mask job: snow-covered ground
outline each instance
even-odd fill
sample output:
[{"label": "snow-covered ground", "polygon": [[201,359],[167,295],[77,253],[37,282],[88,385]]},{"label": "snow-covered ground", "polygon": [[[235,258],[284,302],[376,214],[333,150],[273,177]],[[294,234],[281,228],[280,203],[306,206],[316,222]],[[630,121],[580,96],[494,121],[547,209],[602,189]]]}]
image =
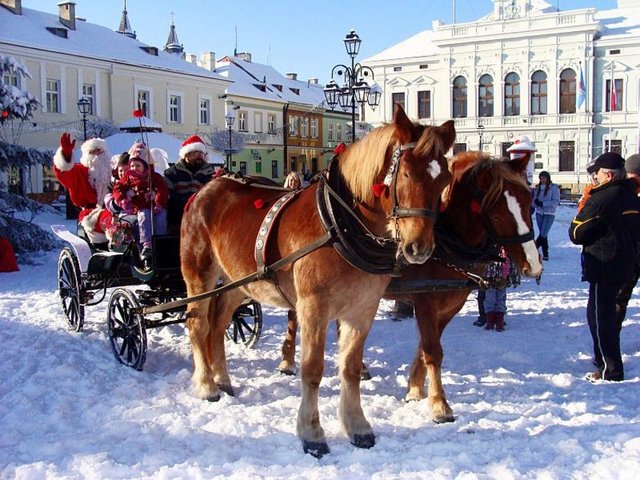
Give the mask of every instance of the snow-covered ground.
[{"label": "snow-covered ground", "polygon": [[[377,445],[368,451],[355,448],[341,432],[337,419],[339,385],[334,361],[335,329],[331,330],[320,401],[321,417],[332,453],[319,460],[304,454],[294,429],[299,399],[299,379],[276,372],[285,325],[284,312],[265,307],[264,332],[254,351],[228,343],[230,369],[237,396],[209,404],[192,396],[190,348],[183,324],[149,331],[149,349],[144,371],[139,372],[117,364],[110,351],[106,329],[106,302],[88,309],[83,333],[68,332],[56,291],[57,251],[42,256],[40,266],[22,266],[20,273],[0,273],[0,342],[2,346],[0,388],[0,477],[26,479],[232,478],[355,479],[481,478],[606,479],[637,478],[640,463],[640,302],[634,297],[621,335],[627,380],[621,383],[592,384],[582,378],[591,369],[591,341],[585,320],[586,284],[580,283],[579,250],[567,239],[567,229],[575,209],[562,206],[551,232],[551,251],[540,286],[529,280],[509,293],[506,332],[485,331],[471,325],[477,313],[474,295],[444,333],[443,381],[457,421],[437,426],[429,418],[427,402],[404,403],[406,378],[416,345],[415,321],[390,321],[391,302],[382,302],[367,343],[366,357],[374,379],[362,384],[362,406],[376,433]],[[41,218],[42,223],[60,223],[61,218]]]}]

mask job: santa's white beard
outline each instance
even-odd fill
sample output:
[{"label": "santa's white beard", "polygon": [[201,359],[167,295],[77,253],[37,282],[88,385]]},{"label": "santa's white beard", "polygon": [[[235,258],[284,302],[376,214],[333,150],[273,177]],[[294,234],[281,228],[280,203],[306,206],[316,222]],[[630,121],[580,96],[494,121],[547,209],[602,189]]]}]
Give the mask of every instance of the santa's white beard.
[{"label": "santa's white beard", "polygon": [[86,154],[81,160],[82,164],[88,168],[89,172],[89,184],[97,191],[97,204],[102,207],[104,204],[104,198],[108,191],[108,186],[111,180],[112,169],[111,168],[111,160],[108,154],[102,153],[103,154],[96,155]]}]

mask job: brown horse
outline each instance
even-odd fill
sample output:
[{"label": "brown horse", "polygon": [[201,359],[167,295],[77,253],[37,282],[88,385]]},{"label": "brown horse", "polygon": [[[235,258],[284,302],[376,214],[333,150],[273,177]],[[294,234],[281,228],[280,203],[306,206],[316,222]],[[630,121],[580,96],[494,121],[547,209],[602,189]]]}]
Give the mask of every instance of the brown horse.
[{"label": "brown horse", "polygon": [[[181,266],[189,297],[201,295],[187,306],[187,320],[194,361],[193,383],[198,397],[212,401],[219,400],[220,390],[233,394],[224,349],[224,333],[235,309],[247,295],[262,303],[298,311],[301,328],[301,377],[302,395],[296,429],[306,452],[319,457],[329,452],[319,417],[318,390],[322,378],[327,327],[330,320],[340,319],[342,326],[339,361],[341,381],[339,416],[345,431],[354,445],[365,448],[374,446],[375,437],[360,405],[359,376],[365,340],[397,258],[402,256],[408,264],[423,263],[432,254],[434,247],[434,220],[441,193],[448,183],[450,175],[444,155],[455,139],[454,123],[450,121],[439,127],[427,127],[412,123],[398,106],[392,123],[378,128],[351,146],[336,159],[330,173],[304,190],[292,191],[293,199],[275,213],[282,193],[251,187],[227,177],[214,179],[196,195],[183,217],[181,232]],[[347,259],[352,248],[338,219],[338,227],[328,226],[325,216],[341,215],[321,211],[319,198],[329,195],[365,233],[364,237],[391,250],[392,264],[376,270],[376,262],[369,258],[361,259],[367,271],[354,267]],[[214,297],[206,294],[220,282],[231,286]],[[271,229],[267,236],[255,241],[264,229]],[[256,277],[261,264],[268,266]]]},{"label": "brown horse", "polygon": [[[452,411],[447,402],[441,379],[443,352],[440,340],[446,326],[462,308],[469,294],[477,285],[470,279],[483,274],[488,261],[495,260],[496,244],[502,244],[522,273],[527,276],[537,278],[542,271],[539,255],[533,241],[533,229],[530,214],[531,195],[523,176],[527,161],[498,161],[477,152],[466,152],[455,156],[450,162],[451,182],[443,196],[443,210],[439,218],[436,232],[437,252],[423,265],[412,265],[403,272],[402,278],[395,280],[388,288],[385,298],[413,301],[421,339],[418,352],[411,369],[406,400],[419,400],[425,397],[424,388],[425,374],[429,374],[429,401],[432,418],[438,423],[454,421]],[[284,359],[278,368],[285,373],[293,372],[296,324],[294,312],[290,312],[287,335],[282,351]]]}]

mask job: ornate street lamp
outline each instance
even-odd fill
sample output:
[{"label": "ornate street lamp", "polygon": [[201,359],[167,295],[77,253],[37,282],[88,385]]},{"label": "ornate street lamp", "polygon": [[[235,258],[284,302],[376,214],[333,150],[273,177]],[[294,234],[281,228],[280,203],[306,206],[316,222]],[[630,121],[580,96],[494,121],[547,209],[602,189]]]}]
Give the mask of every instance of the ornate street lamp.
[{"label": "ornate street lamp", "polygon": [[83,137],[86,142],[87,139],[87,116],[90,112],[91,108],[91,100],[85,97],[81,97],[77,103],[78,110],[82,117],[83,127]]},{"label": "ornate street lamp", "polygon": [[228,128],[229,138],[229,147],[226,160],[227,164],[225,169],[229,172],[231,172],[232,160],[232,128],[234,124],[236,116],[235,113],[235,109],[230,107],[225,115],[225,121]]},{"label": "ornate street lamp", "polygon": [[[379,105],[382,92],[379,86],[375,85],[371,86],[366,82],[365,77],[371,76],[372,81],[375,77],[371,68],[355,62],[355,58],[358,54],[362,40],[352,29],[343,40],[347,52],[351,59],[351,67],[341,64],[334,65],[331,74],[331,79],[324,89],[326,102],[332,110],[338,105],[347,112],[350,107],[352,124],[351,133],[351,141],[355,143],[356,137],[355,129],[356,115],[356,105],[358,103],[362,112],[365,102],[373,109]],[[334,76],[344,81],[342,87],[334,80]]]},{"label": "ornate street lamp", "polygon": [[484,125],[480,124],[478,124],[477,127],[477,132],[479,136],[479,151],[482,151],[483,149],[483,139]]}]

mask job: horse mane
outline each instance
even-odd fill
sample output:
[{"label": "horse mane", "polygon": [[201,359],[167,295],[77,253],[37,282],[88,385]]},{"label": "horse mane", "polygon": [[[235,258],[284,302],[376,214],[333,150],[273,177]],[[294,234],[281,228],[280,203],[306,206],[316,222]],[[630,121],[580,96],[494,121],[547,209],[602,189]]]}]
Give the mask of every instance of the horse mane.
[{"label": "horse mane", "polygon": [[[378,181],[385,166],[388,150],[397,142],[398,134],[395,124],[384,124],[371,132],[345,150],[339,157],[339,164],[340,170],[353,196],[357,200],[367,203],[373,202],[374,198],[372,187]],[[426,127],[414,122],[414,128],[418,129],[419,136],[414,149],[414,155],[423,157],[430,152],[435,150],[437,156],[444,153],[444,142],[434,127]]]},{"label": "horse mane", "polygon": [[459,153],[449,160],[449,167],[451,174],[451,180],[449,186],[444,190],[442,198],[444,207],[446,207],[456,185],[460,184],[465,174],[469,171],[477,177],[486,171],[491,171],[492,181],[488,182],[486,191],[483,191],[483,196],[481,206],[483,210],[489,208],[497,201],[504,190],[504,183],[514,183],[528,189],[526,182],[522,174],[516,171],[509,166],[508,161],[493,157],[484,153],[472,151]]}]

